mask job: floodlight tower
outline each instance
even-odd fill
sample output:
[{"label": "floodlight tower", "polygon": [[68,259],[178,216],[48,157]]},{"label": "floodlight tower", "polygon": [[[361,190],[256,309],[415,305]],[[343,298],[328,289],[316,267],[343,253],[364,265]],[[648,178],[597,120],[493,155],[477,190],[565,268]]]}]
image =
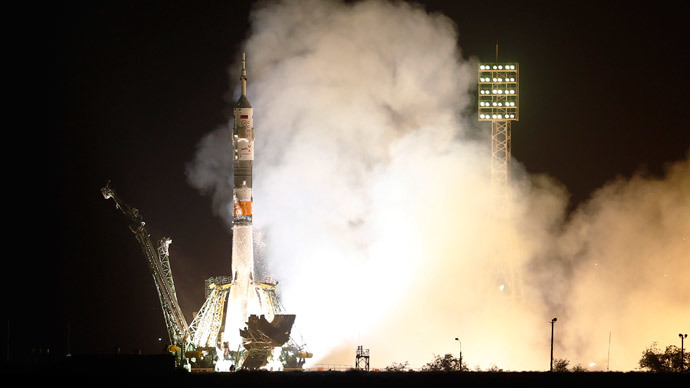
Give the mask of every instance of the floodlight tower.
[{"label": "floodlight tower", "polygon": [[[509,185],[510,181],[511,135],[511,122],[519,120],[519,64],[512,62],[497,62],[493,63],[480,63],[478,70],[478,118],[480,122],[487,121],[491,123],[491,178],[496,216],[507,223],[510,219],[509,211],[510,195]],[[492,271],[496,281],[495,287],[501,292],[513,296],[521,295],[521,282],[512,260],[495,258]],[[502,241],[507,245],[512,241]],[[511,240],[510,236],[504,238]]]},{"label": "floodlight tower", "polygon": [[509,182],[509,167],[511,148],[511,122],[519,120],[519,67],[517,63],[486,63],[479,65],[479,113],[479,121],[490,121],[492,128],[492,159],[491,164],[492,183],[498,188],[505,188]]}]

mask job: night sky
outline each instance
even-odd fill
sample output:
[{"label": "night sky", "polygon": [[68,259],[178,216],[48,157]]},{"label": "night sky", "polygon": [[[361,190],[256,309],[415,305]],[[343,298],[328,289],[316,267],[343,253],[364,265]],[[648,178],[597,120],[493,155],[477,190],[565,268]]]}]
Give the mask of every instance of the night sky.
[{"label": "night sky", "polygon": [[[9,334],[13,355],[25,354],[36,348],[51,348],[51,354],[65,354],[69,324],[71,353],[109,353],[120,347],[122,353],[158,353],[167,336],[154,284],[139,247],[121,213],[99,191],[108,179],[126,202],[141,211],[154,240],[166,235],[172,237],[171,260],[180,302],[189,322],[203,302],[203,280],[211,276],[229,275],[231,242],[227,226],[212,212],[211,200],[187,184],[184,167],[193,159],[198,141],[207,133],[227,123],[239,70],[234,67],[248,33],[251,1],[168,2],[120,2],[65,3],[55,12],[57,99],[48,102],[56,112],[56,127],[45,130],[44,170],[37,176],[24,178],[26,216],[18,227],[25,238],[22,256],[10,259],[21,263],[10,284]],[[462,2],[426,1],[426,10],[442,13],[456,21],[463,57],[494,61],[495,45],[499,42],[499,60],[520,62],[520,121],[513,125],[512,155],[531,173],[546,173],[561,182],[571,194],[571,209],[587,200],[592,192],[614,178],[640,172],[659,177],[668,163],[686,158],[690,145],[687,111],[689,89],[687,16],[690,12],[688,2],[650,2],[641,7],[629,2],[557,2],[501,1]],[[251,101],[251,58],[249,58],[249,96]],[[256,123],[257,136],[261,136],[261,123]]]}]

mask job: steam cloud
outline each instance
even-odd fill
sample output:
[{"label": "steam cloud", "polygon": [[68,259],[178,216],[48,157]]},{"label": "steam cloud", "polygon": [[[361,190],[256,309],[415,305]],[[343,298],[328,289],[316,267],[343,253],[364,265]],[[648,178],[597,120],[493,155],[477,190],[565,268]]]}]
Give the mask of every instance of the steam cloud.
[{"label": "steam cloud", "polygon": [[[643,350],[654,341],[670,343],[677,330],[690,324],[689,242],[690,224],[690,159],[674,164],[663,179],[640,177],[618,180],[597,191],[587,203],[566,218],[567,192],[549,177],[526,175],[514,161],[511,217],[491,211],[495,204],[490,188],[488,138],[476,128],[471,107],[477,61],[463,59],[457,46],[458,32],[451,19],[403,2],[282,1],[263,4],[252,12],[252,32],[246,44],[249,79],[248,96],[255,109],[256,138],[254,224],[262,236],[262,253],[269,272],[280,280],[279,290],[286,309],[298,315],[296,323],[317,363],[353,365],[356,345],[371,349],[372,367],[407,361],[416,368],[431,360],[434,354],[457,353],[459,336],[465,361],[471,367],[496,365],[509,370],[543,370],[548,368],[551,317],[558,316],[555,356],[585,365],[595,361],[605,368],[611,332],[611,370],[633,370]],[[228,128],[224,126],[204,137],[188,170],[190,184],[213,196],[214,209],[230,223],[232,218],[231,147]],[[498,258],[514,263],[525,284],[522,299],[505,298],[490,286],[490,264]]]}]

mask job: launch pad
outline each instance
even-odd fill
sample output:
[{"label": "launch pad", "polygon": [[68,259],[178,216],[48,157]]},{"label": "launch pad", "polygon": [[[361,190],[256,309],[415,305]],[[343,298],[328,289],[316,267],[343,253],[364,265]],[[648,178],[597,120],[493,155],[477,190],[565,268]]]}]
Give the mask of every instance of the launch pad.
[{"label": "launch pad", "polygon": [[173,240],[163,237],[156,249],[152,243],[148,230],[138,210],[127,205],[108,184],[101,189],[104,198],[113,200],[130,222],[130,228],[141,246],[157,289],[169,337],[168,351],[176,356],[177,366],[189,369],[195,366],[221,371],[241,369],[255,370],[264,367],[271,360],[289,369],[299,369],[311,354],[305,351],[304,346],[291,339],[291,332],[296,316],[292,314],[286,314],[276,293],[277,282],[267,281],[255,281],[254,266],[252,218],[252,168],[254,156],[254,142],[253,109],[246,95],[247,85],[245,58],[243,53],[241,77],[241,95],[234,108],[234,121],[232,131],[233,159],[233,238],[231,262],[231,276],[217,276],[205,280],[205,301],[189,325],[186,320],[177,299],[169,258],[168,248]]}]

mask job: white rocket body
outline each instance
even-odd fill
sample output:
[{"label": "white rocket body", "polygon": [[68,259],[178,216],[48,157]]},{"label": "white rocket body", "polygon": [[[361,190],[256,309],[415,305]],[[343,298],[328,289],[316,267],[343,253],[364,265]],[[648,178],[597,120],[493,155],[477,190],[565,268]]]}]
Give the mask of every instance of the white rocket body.
[{"label": "white rocket body", "polygon": [[252,171],[254,156],[254,142],[253,109],[246,96],[246,77],[245,58],[243,53],[243,65],[241,78],[242,86],[242,94],[235,106],[232,139],[234,156],[233,161],[233,170],[234,174],[233,185],[234,203],[232,261],[232,272],[233,282],[230,292],[222,341],[227,343],[229,350],[237,350],[242,344],[242,339],[238,330],[245,328],[248,316],[252,314],[261,314],[260,300],[255,288],[254,279],[253,243],[252,230]]}]

